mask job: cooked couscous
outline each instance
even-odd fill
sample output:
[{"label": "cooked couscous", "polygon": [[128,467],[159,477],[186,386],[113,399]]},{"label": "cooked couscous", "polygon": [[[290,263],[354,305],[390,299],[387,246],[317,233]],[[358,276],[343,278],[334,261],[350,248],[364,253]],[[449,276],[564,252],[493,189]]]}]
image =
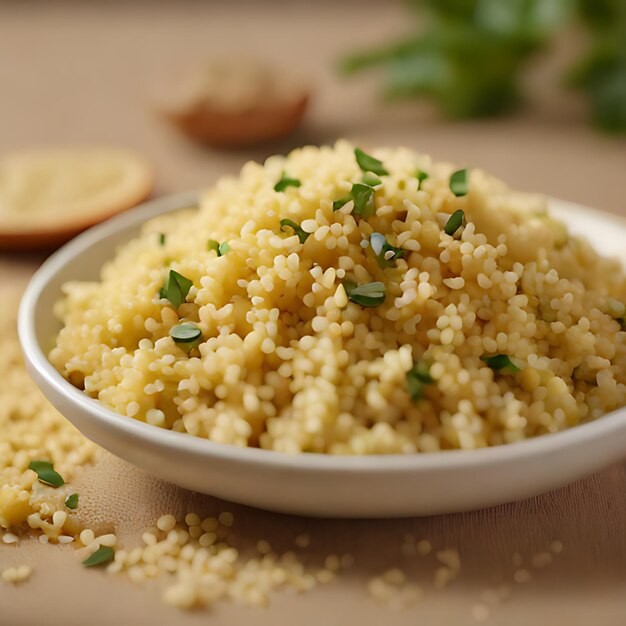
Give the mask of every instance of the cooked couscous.
[{"label": "cooked couscous", "polygon": [[[19,536],[13,530],[29,526],[39,535],[41,542],[69,542],[79,532],[80,523],[65,503],[74,493],[65,482],[74,479],[84,465],[88,465],[98,457],[99,449],[84,437],[59,413],[45,399],[25,370],[15,328],[15,312],[10,305],[0,310],[0,541],[5,544],[18,544]],[[41,474],[48,482],[38,480],[39,475],[31,466],[38,467],[47,463],[52,470],[47,475]],[[17,294],[12,294],[8,301],[18,301]]]},{"label": "cooked couscous", "polygon": [[146,222],[141,235],[121,247],[96,282],[67,284],[57,312],[64,325],[50,354],[51,361],[72,383],[118,412],[153,425],[237,446],[254,446],[288,453],[313,452],[337,454],[406,453],[498,445],[564,429],[626,405],[625,275],[618,261],[602,257],[582,238],[570,236],[566,225],[550,217],[544,197],[514,191],[478,169],[458,168],[406,149],[378,149],[367,153],[342,141],[331,147],[308,147],[258,163],[246,163],[239,177],[222,179],[202,200],[201,207]]},{"label": "cooked couscous", "polygon": [[[323,567],[306,567],[294,552],[277,553],[265,540],[262,550],[243,555],[233,544],[230,535],[235,519],[229,510],[203,519],[191,512],[180,522],[171,514],[164,514],[156,520],[156,525],[143,533],[140,544],[127,548],[119,543],[117,535],[109,531],[97,532],[87,526],[93,522],[96,528],[104,525],[92,506],[88,512],[83,511],[81,495],[68,483],[100,458],[100,449],[86,439],[45,400],[25,370],[15,330],[14,312],[9,305],[0,312],[0,586],[26,583],[33,572],[32,550],[29,555],[31,563],[24,563],[19,551],[24,540],[35,538],[42,544],[68,544],[77,548],[77,555],[85,568],[104,567],[109,574],[123,573],[137,583],[160,577],[167,580],[163,595],[165,602],[180,608],[199,607],[225,600],[255,606],[268,604],[272,592],[287,588],[305,591],[334,579],[336,572]],[[105,521],[105,526],[114,528],[117,520]],[[98,497],[92,490],[88,497]],[[342,559],[341,568],[349,566]]]},{"label": "cooked couscous", "polygon": [[[68,544],[76,548],[75,554],[68,553],[69,563],[82,562],[83,568],[104,568],[109,575],[124,576],[137,585],[157,580],[163,585],[163,601],[181,609],[195,609],[226,601],[249,606],[265,606],[279,590],[307,591],[340,578],[357,563],[363,572],[364,568],[357,553],[321,554],[320,538],[305,532],[293,535],[293,550],[279,551],[260,535],[258,524],[242,532],[230,510],[203,517],[190,511],[181,519],[167,512],[156,519],[154,525],[142,533],[135,527],[132,534],[141,534],[127,544],[113,533],[119,519],[103,520],[100,513],[111,494],[92,485],[85,494],[76,492],[70,481],[99,459],[101,451],[84,437],[45,401],[24,368],[15,331],[14,311],[9,306],[0,312],[0,563],[0,586],[27,584],[32,574],[46,574],[46,567],[40,567],[31,550],[23,557],[21,543],[36,537],[41,544]],[[455,583],[462,570],[458,549],[433,545],[430,540],[406,532],[397,552],[382,570],[372,571],[366,586],[372,601],[402,611]],[[565,548],[559,540],[553,540],[548,548],[524,558],[516,552],[511,562],[515,568],[498,587],[486,589],[481,595],[478,613],[486,616],[511,594],[511,583],[528,582],[530,571],[546,569]],[[88,511],[82,510],[85,499],[92,501]],[[415,559],[420,559],[419,574],[415,570]],[[124,489],[114,497],[126,498]]]}]

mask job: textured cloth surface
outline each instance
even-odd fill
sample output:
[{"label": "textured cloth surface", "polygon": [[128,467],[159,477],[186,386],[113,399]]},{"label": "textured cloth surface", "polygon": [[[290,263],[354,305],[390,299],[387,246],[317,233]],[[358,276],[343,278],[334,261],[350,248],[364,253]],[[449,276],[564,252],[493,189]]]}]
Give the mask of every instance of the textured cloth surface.
[{"label": "textured cloth surface", "polygon": [[[527,114],[503,121],[445,124],[434,120],[425,106],[385,108],[372,99],[374,87],[369,78],[348,83],[337,80],[330,68],[339,52],[383,40],[406,29],[406,12],[399,5],[360,7],[354,3],[275,3],[267,7],[252,3],[154,3],[51,3],[9,3],[0,6],[0,152],[32,145],[54,143],[117,143],[140,149],[156,163],[160,193],[206,186],[223,173],[234,173],[244,161],[307,142],[327,142],[344,135],[367,146],[402,143],[441,158],[479,165],[517,187],[541,191],[626,215],[621,181],[626,167],[625,143],[597,135],[584,124],[578,103],[553,93],[554,73],[571,47],[565,41],[562,54],[534,74],[533,105]],[[122,461],[105,454],[98,465],[83,472],[76,484],[84,514],[97,529],[115,529],[125,547],[138,544],[141,532],[163,513],[234,511],[237,545],[252,549],[259,539],[268,539],[277,550],[293,548],[293,537],[304,531],[311,535],[311,546],[302,552],[309,563],[320,564],[326,554],[352,552],[356,563],[336,581],[303,595],[278,594],[268,609],[248,609],[227,605],[185,614],[164,606],[158,595],[162,581],[135,586],[126,577],[82,569],[73,548],[22,542],[18,549],[0,545],[0,568],[27,563],[35,568],[31,580],[16,588],[0,583],[0,626],[143,624],[329,624],[471,624],[483,590],[505,580],[512,588],[511,597],[492,610],[487,623],[516,626],[552,624],[622,626],[626,619],[626,465],[616,466],[576,484],[541,497],[480,512],[420,519],[379,521],[314,520],[266,513],[223,503],[158,482]],[[214,152],[191,145],[162,125],[146,106],[149,81],[183,62],[227,52],[245,57],[261,47],[266,59],[294,64],[317,85],[308,124],[287,142],[251,151]],[[367,579],[397,565],[426,586],[432,578],[433,563],[399,554],[405,532],[429,539],[435,548],[458,547],[462,561],[462,575],[442,592],[429,592],[424,601],[402,614],[377,605],[367,596]],[[565,548],[548,568],[535,570],[529,583],[512,583],[513,554],[519,553],[526,567],[532,555],[545,549],[556,538]],[[1,298],[5,288],[22,285],[40,258],[0,259]]]},{"label": "textured cloth surface", "polygon": [[[210,514],[226,509],[235,512],[234,541],[243,552],[253,549],[258,539],[266,539],[278,550],[293,549],[293,538],[304,531],[311,535],[311,547],[301,551],[305,563],[320,564],[328,553],[352,553],[356,564],[335,581],[300,596],[287,592],[275,596],[268,609],[252,609],[225,605],[186,614],[163,605],[159,596],[164,580],[136,586],[123,576],[83,570],[71,546],[59,547],[31,542],[17,548],[0,548],[0,560],[8,565],[31,564],[36,568],[31,580],[16,588],[0,586],[0,624],[8,626],[47,624],[178,624],[273,624],[407,624],[419,620],[433,624],[474,624],[472,612],[485,591],[504,581],[513,589],[509,598],[491,611],[488,623],[513,625],[540,624],[581,624],[623,625],[625,616],[626,562],[626,467],[617,466],[568,487],[540,497],[479,512],[429,518],[396,520],[321,520],[278,515],[220,502],[210,497],[189,493],[150,477],[107,453],[95,467],[87,469],[74,484],[81,495],[81,514],[102,532],[114,528],[125,546],[138,545],[143,529],[153,525],[157,516],[168,511],[182,516],[189,511]],[[459,578],[443,591],[428,591],[424,600],[401,613],[375,604],[366,591],[367,580],[391,567],[400,566],[414,579],[428,587],[432,578],[433,561],[400,555],[401,540],[407,531],[430,540],[434,548],[459,547],[463,569]],[[544,550],[556,537],[565,548],[545,570],[534,570],[529,564],[532,555]],[[519,554],[534,577],[523,585],[512,581],[514,553]]]}]

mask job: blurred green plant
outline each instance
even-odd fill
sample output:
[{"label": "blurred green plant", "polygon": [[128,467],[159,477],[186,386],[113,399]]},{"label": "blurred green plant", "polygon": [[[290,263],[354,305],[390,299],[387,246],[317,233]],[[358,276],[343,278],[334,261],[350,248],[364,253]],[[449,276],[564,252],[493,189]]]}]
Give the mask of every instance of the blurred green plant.
[{"label": "blurred green plant", "polygon": [[416,34],[378,49],[356,53],[342,60],[341,69],[348,75],[377,66],[383,66],[387,69],[383,93],[388,100],[429,95],[447,116],[455,118],[483,117],[506,113],[522,100],[520,84],[524,68],[530,59],[549,44],[556,31],[577,13],[592,32],[591,51],[569,76],[570,84],[588,92],[596,123],[612,131],[626,131],[626,61],[625,57],[626,33],[624,22],[626,0],[412,0],[411,4],[427,17],[426,26]]},{"label": "blurred green plant", "polygon": [[579,15],[589,28],[591,35],[590,49],[577,65],[572,69],[568,77],[570,85],[583,89],[588,95],[594,121],[599,126],[610,132],[621,133],[626,132],[626,0],[578,0]]}]

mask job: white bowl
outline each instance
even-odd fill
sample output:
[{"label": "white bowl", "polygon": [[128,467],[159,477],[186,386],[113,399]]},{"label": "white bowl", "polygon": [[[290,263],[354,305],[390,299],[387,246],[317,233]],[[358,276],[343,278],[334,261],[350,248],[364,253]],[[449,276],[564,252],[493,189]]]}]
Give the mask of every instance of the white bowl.
[{"label": "white bowl", "polygon": [[[46,356],[61,325],[52,315],[53,304],[60,296],[60,286],[68,280],[97,280],[102,263],[113,256],[116,247],[136,235],[144,221],[159,214],[197,204],[195,192],[155,200],[119,216],[80,235],[47,260],[32,279],[22,300],[19,317],[19,333],[29,371],[50,402],[90,439],[120,457],[150,473],[182,487],[269,510],[320,516],[353,517],[388,517],[432,514],[475,509],[532,496],[562,486],[626,457],[626,408],[566,431],[508,445],[471,451],[449,451],[427,454],[369,456],[287,455],[270,451],[234,447],[155,427],[116,413],[69,384],[48,361]],[[615,217],[558,200],[552,201],[553,213],[566,218],[572,231],[585,234],[604,254],[625,255],[626,223]]]}]

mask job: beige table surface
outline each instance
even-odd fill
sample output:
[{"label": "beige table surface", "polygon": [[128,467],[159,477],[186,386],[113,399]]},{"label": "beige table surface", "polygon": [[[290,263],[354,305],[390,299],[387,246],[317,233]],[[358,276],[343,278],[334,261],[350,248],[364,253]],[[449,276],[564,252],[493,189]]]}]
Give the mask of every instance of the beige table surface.
[{"label": "beige table surface", "polygon": [[[407,28],[406,12],[398,3],[379,3],[301,2],[256,3],[166,2],[97,3],[11,2],[0,4],[0,155],[13,149],[46,144],[102,143],[134,146],[152,159],[158,172],[158,194],[207,186],[223,173],[233,173],[249,158],[260,159],[304,142],[323,143],[344,135],[366,146],[402,143],[436,156],[486,168],[520,188],[537,190],[625,215],[626,143],[597,134],[585,125],[582,103],[553,89],[554,76],[572,54],[572,39],[560,41],[550,61],[532,70],[530,106],[526,113],[504,120],[464,123],[442,123],[427,106],[381,106],[376,100],[373,76],[349,82],[338,80],[330,69],[338,53],[359,45],[379,42]],[[226,605],[188,615],[162,605],[158,593],[161,583],[137,587],[123,577],[83,570],[69,548],[24,543],[17,549],[0,546],[0,566],[28,562],[36,568],[32,580],[17,589],[0,585],[0,625],[210,624],[339,624],[471,624],[483,590],[504,581],[513,588],[510,599],[493,609],[487,623],[507,625],[571,625],[624,626],[626,622],[626,466],[618,465],[579,483],[541,497],[480,512],[411,520],[367,521],[316,520],[265,513],[189,493],[146,476],[124,462],[107,455],[99,465],[84,472],[77,484],[89,515],[102,526],[113,525],[128,546],[137,541],[142,529],[163,512],[235,510],[237,543],[245,547],[267,538],[279,549],[290,549],[294,535],[307,530],[313,539],[305,560],[318,565],[328,552],[352,552],[357,562],[338,581],[303,595],[278,594],[268,609],[255,610]],[[289,140],[262,149],[219,152],[192,145],[167,128],[150,111],[150,88],[160,75],[188,61],[224,55],[245,57],[253,54],[296,70],[316,84],[315,97],[306,125]],[[462,558],[462,576],[443,592],[429,591],[424,601],[402,614],[374,604],[366,592],[367,579],[397,564],[427,587],[434,563],[400,556],[400,543],[407,530],[430,539],[436,548],[458,547]],[[519,552],[525,562],[558,538],[565,548],[548,569],[533,571],[533,581],[523,584],[512,583],[512,553]],[[2,295],[23,283],[39,261],[37,256],[0,257]]]}]

